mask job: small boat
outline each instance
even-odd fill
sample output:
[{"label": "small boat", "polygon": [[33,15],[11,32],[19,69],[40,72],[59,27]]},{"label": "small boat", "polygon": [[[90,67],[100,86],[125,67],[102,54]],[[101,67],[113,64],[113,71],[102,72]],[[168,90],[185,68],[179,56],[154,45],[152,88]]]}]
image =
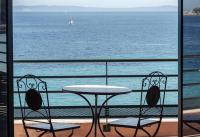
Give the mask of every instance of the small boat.
[{"label": "small boat", "polygon": [[68,22],[69,25],[74,25],[74,21],[73,17],[70,17],[69,21]]}]

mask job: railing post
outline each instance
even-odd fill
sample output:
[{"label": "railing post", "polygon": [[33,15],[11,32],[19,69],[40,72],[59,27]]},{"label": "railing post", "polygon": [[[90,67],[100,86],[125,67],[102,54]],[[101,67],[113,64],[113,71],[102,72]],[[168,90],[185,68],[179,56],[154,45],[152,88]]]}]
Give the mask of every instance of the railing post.
[{"label": "railing post", "polygon": [[106,85],[108,85],[108,62],[106,60]]},{"label": "railing post", "polygon": [[[108,124],[109,111],[108,102],[106,102],[105,107],[105,113],[106,123],[103,127],[104,132],[109,132],[110,130],[110,126]],[[106,61],[106,85],[108,85],[108,61]],[[108,97],[106,94],[106,101]]]}]

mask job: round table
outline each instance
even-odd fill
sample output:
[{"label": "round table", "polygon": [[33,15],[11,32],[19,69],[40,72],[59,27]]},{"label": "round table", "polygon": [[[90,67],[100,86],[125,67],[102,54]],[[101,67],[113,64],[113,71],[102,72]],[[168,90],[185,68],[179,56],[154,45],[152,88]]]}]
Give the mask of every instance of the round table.
[{"label": "round table", "polygon": [[[101,133],[104,137],[106,137],[105,136],[100,126],[100,114],[103,107],[107,101],[117,95],[126,94],[131,92],[131,89],[130,89],[126,87],[115,86],[103,85],[73,85],[69,86],[64,86],[63,88],[63,92],[69,93],[73,93],[78,95],[82,97],[88,104],[90,107],[93,117],[92,124],[90,129],[86,136],[86,137],[89,136],[94,126],[94,137],[98,136],[97,135],[97,126],[98,126]],[[104,102],[102,104],[98,112],[97,106],[98,102],[98,96],[101,95],[106,95],[108,96]],[[87,98],[83,95],[94,95],[95,97],[95,110],[94,112],[91,104]]]}]

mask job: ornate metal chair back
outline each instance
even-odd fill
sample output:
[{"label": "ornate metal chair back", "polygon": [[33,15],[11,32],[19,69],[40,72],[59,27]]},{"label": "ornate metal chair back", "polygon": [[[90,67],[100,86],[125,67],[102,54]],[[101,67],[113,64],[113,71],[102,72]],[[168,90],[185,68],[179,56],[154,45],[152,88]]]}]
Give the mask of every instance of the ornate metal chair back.
[{"label": "ornate metal chair back", "polygon": [[149,75],[142,80],[141,98],[140,103],[140,109],[139,113],[140,117],[144,118],[159,117],[161,121],[162,117],[165,100],[165,96],[167,81],[167,75],[166,77],[163,73],[156,71],[149,74]]},{"label": "ornate metal chair back", "polygon": [[23,122],[27,121],[26,120],[30,121],[31,118],[36,117],[43,117],[43,119],[45,119],[49,122],[51,122],[51,118],[49,106],[49,99],[47,91],[47,86],[46,82],[45,82],[33,75],[25,75],[25,76],[17,80],[17,86],[19,99],[21,111]]}]

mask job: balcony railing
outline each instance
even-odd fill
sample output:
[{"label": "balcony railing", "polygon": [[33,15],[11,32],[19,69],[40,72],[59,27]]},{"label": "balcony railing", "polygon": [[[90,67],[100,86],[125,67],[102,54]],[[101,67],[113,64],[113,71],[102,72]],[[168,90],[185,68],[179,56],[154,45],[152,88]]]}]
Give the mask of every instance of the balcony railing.
[{"label": "balcony railing", "polygon": [[[100,63],[104,64],[105,71],[105,74],[101,75],[91,74],[93,75],[64,75],[60,76],[50,75],[39,75],[38,77],[46,80],[47,79],[83,79],[87,78],[91,79],[96,78],[104,78],[105,80],[105,84],[108,84],[110,79],[119,78],[142,78],[148,75],[143,74],[135,74],[131,75],[117,74],[118,75],[113,74],[109,74],[109,63],[134,63],[139,62],[144,63],[153,62],[151,63],[160,62],[166,63],[173,62],[177,63],[179,59],[83,59],[81,60],[75,59],[71,60],[15,60],[14,63],[17,64],[22,64],[24,65],[29,64],[33,65],[34,64],[39,64],[52,63],[50,64],[57,63],[63,63],[61,64],[70,63]],[[91,117],[91,113],[89,107],[87,106],[79,106],[75,105],[77,106],[50,106],[53,119],[54,118],[86,118]],[[116,117],[133,116],[137,115],[137,110],[138,112],[139,105],[124,105],[120,104],[122,105],[109,105],[110,114],[109,117]],[[178,108],[178,104],[170,104],[166,103],[164,107],[164,116],[167,117],[177,117]],[[15,118],[20,118],[20,113],[19,106],[15,106]],[[58,94],[62,94],[64,93],[60,90],[51,90],[47,92],[51,94],[54,93]],[[178,89],[167,89],[167,91],[166,92],[178,94]],[[167,74],[168,77],[172,78],[176,78],[179,76],[176,74]],[[14,75],[14,80],[23,76],[20,75]],[[132,91],[135,93],[141,92],[140,90],[136,89]],[[101,113],[102,117],[104,117],[104,113]],[[40,118],[36,116],[35,116],[31,118]],[[14,94],[17,94],[17,91],[14,91]],[[153,111],[151,115],[154,115]]]},{"label": "balcony railing", "polygon": [[[198,54],[186,54],[188,55],[184,55],[184,61],[185,59],[184,63],[186,63],[188,59],[190,60],[199,59],[200,57],[200,55]],[[190,73],[192,74],[193,73],[199,73],[200,72],[200,68],[196,67],[191,67],[193,68],[184,68],[183,72],[185,73],[183,74]],[[196,81],[197,82],[184,82],[183,86],[185,87],[200,86],[200,82]]]},{"label": "balcony railing", "polygon": [[185,109],[192,109],[199,108],[200,106],[199,101],[200,103],[200,98],[198,91],[199,93],[200,83],[199,77],[200,71],[200,66],[198,64],[200,63],[198,63],[200,56],[199,54],[186,54],[188,55],[184,55],[184,65],[185,65],[183,73],[184,77],[184,81],[183,85],[184,89],[183,90],[184,94],[183,107]]}]

